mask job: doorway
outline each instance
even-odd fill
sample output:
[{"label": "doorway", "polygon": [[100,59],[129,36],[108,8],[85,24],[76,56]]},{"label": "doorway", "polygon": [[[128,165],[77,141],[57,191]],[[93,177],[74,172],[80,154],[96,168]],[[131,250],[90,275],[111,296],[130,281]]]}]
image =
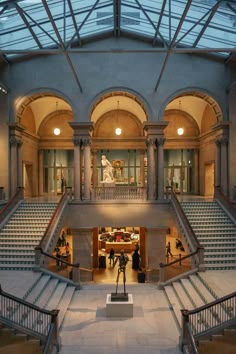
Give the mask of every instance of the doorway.
[{"label": "doorway", "polygon": [[[129,259],[126,268],[126,279],[127,283],[137,282],[138,269],[134,269],[133,256],[135,249],[137,249],[140,257],[140,268],[145,268],[145,229],[141,227],[118,227],[102,226],[94,229],[93,238],[93,259],[94,281],[100,283],[112,283],[116,284],[116,279],[118,271],[118,258],[122,249],[124,250]],[[108,258],[112,247],[114,250],[114,263]]]},{"label": "doorway", "polygon": [[33,196],[33,165],[28,163],[23,163],[23,179],[24,195],[27,199],[28,198]]},{"label": "doorway", "polygon": [[207,196],[211,196],[211,198],[214,194],[214,162],[209,163],[205,164],[205,188],[204,195]]}]

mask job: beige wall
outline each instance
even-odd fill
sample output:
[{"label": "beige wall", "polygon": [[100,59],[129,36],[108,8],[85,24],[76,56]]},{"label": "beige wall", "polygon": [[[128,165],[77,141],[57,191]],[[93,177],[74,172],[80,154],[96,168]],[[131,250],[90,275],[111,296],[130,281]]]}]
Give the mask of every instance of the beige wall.
[{"label": "beige wall", "polygon": [[23,165],[25,164],[32,165],[32,179],[33,181],[32,196],[37,196],[38,194],[38,143],[37,139],[28,137],[24,137],[23,142],[21,149],[22,157],[22,161]]}]

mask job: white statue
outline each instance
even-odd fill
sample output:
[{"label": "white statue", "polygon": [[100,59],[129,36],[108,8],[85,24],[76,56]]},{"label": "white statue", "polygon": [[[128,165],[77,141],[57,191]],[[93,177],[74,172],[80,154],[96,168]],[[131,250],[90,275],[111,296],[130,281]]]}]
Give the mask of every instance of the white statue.
[{"label": "white statue", "polygon": [[102,155],[102,157],[101,161],[103,168],[104,166],[103,173],[103,181],[101,182],[109,183],[113,183],[114,181],[113,172],[113,168],[111,164],[107,159],[105,155]]}]

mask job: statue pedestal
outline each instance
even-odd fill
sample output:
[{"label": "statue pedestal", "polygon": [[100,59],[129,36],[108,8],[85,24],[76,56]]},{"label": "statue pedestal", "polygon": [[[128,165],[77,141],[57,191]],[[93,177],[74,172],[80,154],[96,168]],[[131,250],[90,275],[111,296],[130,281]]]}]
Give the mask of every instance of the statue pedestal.
[{"label": "statue pedestal", "polygon": [[101,182],[102,187],[115,187],[115,182]]},{"label": "statue pedestal", "polygon": [[133,298],[132,294],[128,294],[128,301],[116,301],[118,300],[112,301],[111,298],[111,294],[107,294],[106,305],[106,313],[107,317],[133,317]]}]

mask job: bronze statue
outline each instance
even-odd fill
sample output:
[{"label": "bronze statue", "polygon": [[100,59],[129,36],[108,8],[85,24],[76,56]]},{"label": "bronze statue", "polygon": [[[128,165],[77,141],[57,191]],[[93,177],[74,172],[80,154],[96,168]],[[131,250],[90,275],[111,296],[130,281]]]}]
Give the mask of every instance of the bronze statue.
[{"label": "bronze statue", "polygon": [[117,273],[116,286],[116,291],[115,295],[117,295],[119,279],[121,273],[123,273],[123,278],[124,292],[124,296],[127,296],[126,289],[126,266],[128,259],[127,255],[125,254],[124,250],[121,250],[121,253],[119,257],[117,257],[114,266],[119,260],[118,275]]}]

